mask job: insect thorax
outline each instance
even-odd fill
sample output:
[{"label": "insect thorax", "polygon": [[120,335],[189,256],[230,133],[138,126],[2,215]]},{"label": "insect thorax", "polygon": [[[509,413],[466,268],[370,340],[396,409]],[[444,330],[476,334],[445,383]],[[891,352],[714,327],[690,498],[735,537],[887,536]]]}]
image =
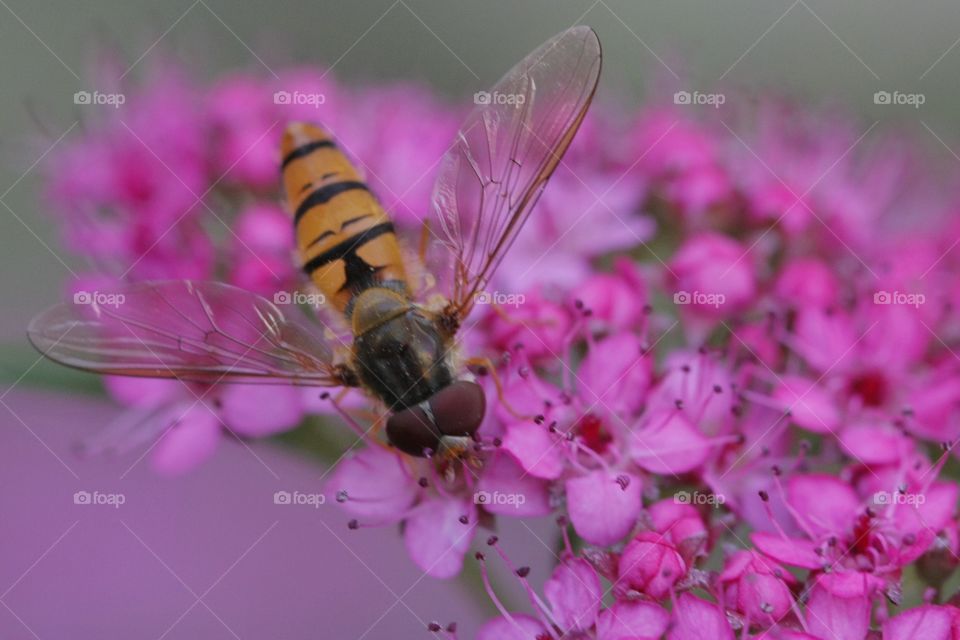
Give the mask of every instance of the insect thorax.
[{"label": "insect thorax", "polygon": [[452,371],[446,357],[449,346],[433,317],[427,313],[402,294],[386,288],[374,287],[357,296],[351,319],[354,331],[354,367],[362,382],[394,411],[418,404],[453,382]]}]

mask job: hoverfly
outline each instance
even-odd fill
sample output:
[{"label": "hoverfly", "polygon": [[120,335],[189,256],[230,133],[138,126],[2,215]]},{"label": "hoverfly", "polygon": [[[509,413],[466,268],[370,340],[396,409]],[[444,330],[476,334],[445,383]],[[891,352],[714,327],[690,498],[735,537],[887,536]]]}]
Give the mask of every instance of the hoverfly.
[{"label": "hoverfly", "polygon": [[200,383],[282,383],[328,387],[360,387],[386,405],[386,438],[397,448],[414,456],[465,450],[485,415],[485,395],[478,383],[458,378],[460,363],[454,355],[458,329],[513,242],[579,128],[594,95],[601,68],[601,46],[593,29],[580,25],[551,38],[509,71],[473,108],[442,161],[431,201],[440,226],[438,238],[429,244],[437,293],[430,303],[414,290],[390,219],[355,168],[323,129],[309,124],[291,123],[282,139],[281,169],[303,270],[349,325],[354,340],[348,349],[336,349],[315,330],[288,317],[278,307],[256,294],[223,283],[182,281],[141,282],[118,290],[113,298],[123,304],[59,304],[35,318],[28,328],[30,340],[44,356],[62,364],[102,374],[171,378]]}]

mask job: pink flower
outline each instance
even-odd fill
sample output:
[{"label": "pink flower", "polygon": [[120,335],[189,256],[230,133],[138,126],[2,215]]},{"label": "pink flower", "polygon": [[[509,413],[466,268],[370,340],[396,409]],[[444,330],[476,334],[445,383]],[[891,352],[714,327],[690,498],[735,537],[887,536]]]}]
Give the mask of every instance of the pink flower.
[{"label": "pink flower", "polygon": [[641,196],[636,184],[625,180],[618,181],[619,174],[594,170],[577,170],[575,176],[568,168],[560,167],[527,223],[499,269],[495,281],[505,291],[528,291],[538,286],[571,287],[593,273],[591,260],[597,256],[623,250],[649,240],[653,233],[653,224],[650,219],[636,215]]},{"label": "pink flower", "polygon": [[639,410],[646,398],[646,392],[651,383],[653,363],[640,339],[634,333],[617,333],[592,344],[576,375],[581,383],[581,392],[595,407],[598,414],[614,414],[609,417],[630,415]]},{"label": "pink flower", "polygon": [[685,574],[687,570],[686,564],[672,543],[663,535],[651,532],[641,532],[625,547],[619,558],[617,588],[623,590],[630,590],[644,593],[657,600],[665,597],[673,587]]},{"label": "pink flower", "polygon": [[708,212],[719,208],[733,198],[733,185],[726,170],[721,163],[721,141],[708,126],[694,122],[675,110],[652,110],[642,115],[633,136],[633,145],[639,158],[643,176],[652,182],[652,190],[680,213],[698,223]]},{"label": "pink flower", "polygon": [[223,175],[227,181],[256,189],[267,189],[275,187],[278,168],[277,146],[280,134],[280,127],[275,116],[271,88],[260,77],[244,74],[238,74],[221,80],[212,89],[208,97],[211,122],[219,143],[215,146],[213,161],[217,175]]},{"label": "pink flower", "polygon": [[721,584],[725,586],[725,598],[740,613],[752,622],[775,623],[783,619],[790,610],[794,601],[789,587],[797,582],[789,572],[777,563],[753,551],[742,550],[735,553],[726,561],[723,572],[719,576]]},{"label": "pink flower", "polygon": [[264,295],[269,300],[276,302],[278,293],[288,294],[297,288],[298,280],[291,258],[294,250],[290,216],[275,205],[255,204],[239,213],[231,238],[230,280],[233,284]]},{"label": "pink flower", "polygon": [[616,332],[629,331],[641,324],[647,307],[647,287],[636,267],[631,261],[625,258],[619,258],[615,263],[615,270],[611,273],[602,273],[591,275],[574,290],[575,297],[591,314],[591,326],[598,330]]},{"label": "pink flower", "polygon": [[713,232],[704,232],[691,237],[682,245],[669,263],[669,271],[675,302],[691,313],[713,317],[730,315],[744,308],[754,297],[756,290],[754,271],[750,249],[742,246],[730,237]]},{"label": "pink flower", "polygon": [[688,566],[692,566],[697,558],[706,553],[709,534],[706,524],[695,507],[674,497],[659,501],[649,506],[646,513],[654,530],[664,536],[673,543],[677,550]]},{"label": "pink flower", "polygon": [[572,324],[571,311],[563,305],[545,298],[538,290],[524,294],[523,302],[513,307],[507,307],[490,311],[485,319],[485,330],[489,344],[500,351],[512,350],[516,345],[522,345],[531,358],[554,358],[563,353]]},{"label": "pink flower", "polygon": [[809,307],[825,309],[831,307],[838,301],[839,291],[839,285],[835,274],[822,262],[813,258],[798,258],[785,265],[779,274],[775,287],[776,292],[786,305],[796,308]]},{"label": "pink flower", "polygon": [[86,447],[89,452],[103,451],[122,452],[145,443],[159,439],[151,452],[151,461],[155,470],[166,475],[177,475],[190,471],[214,454],[222,438],[263,437],[297,426],[305,413],[301,392],[295,388],[278,386],[225,385],[211,388],[177,381],[136,378],[106,377],[107,389],[116,400],[130,407],[129,411],[92,440]]}]

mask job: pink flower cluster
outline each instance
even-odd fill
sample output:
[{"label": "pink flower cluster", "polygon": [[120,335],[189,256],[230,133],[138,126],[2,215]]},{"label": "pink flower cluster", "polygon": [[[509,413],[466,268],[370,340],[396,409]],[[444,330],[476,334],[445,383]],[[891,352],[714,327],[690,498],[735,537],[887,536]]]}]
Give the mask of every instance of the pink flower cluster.
[{"label": "pink flower cluster", "polygon": [[[497,372],[472,371],[487,390],[488,411],[475,446],[474,464],[410,458],[367,437],[331,471],[326,484],[355,528],[399,524],[411,559],[428,575],[449,579],[473,557],[501,614],[481,629],[480,639],[638,638],[939,639],[960,639],[960,609],[947,586],[958,563],[957,482],[946,473],[960,429],[959,286],[956,203],[918,150],[833,114],[763,99],[732,106],[716,121],[693,107],[647,107],[635,112],[597,104],[489,289],[491,304],[477,306],[462,335],[465,352],[491,357]],[[420,87],[345,87],[316,70],[292,70],[275,79],[240,74],[203,89],[166,67],[120,108],[58,152],[48,185],[68,246],[93,266],[74,288],[106,287],[115,280],[191,278],[224,280],[271,297],[298,286],[289,220],[278,201],[277,144],[284,121],[320,120],[353,157],[398,223],[413,239],[428,211],[432,178],[461,115]],[[333,413],[365,431],[346,407],[363,406],[288,388],[187,387],[179,383],[109,380],[110,393],[133,408],[137,429],[118,426],[112,440],[138,444],[160,435],[151,458],[163,472],[184,472],[211,454],[225,433],[244,439],[294,428],[307,413]],[[488,530],[497,518],[535,518],[555,516],[566,544],[550,577],[514,565]],[[486,568],[496,557],[515,573],[530,599],[525,612],[501,604]],[[323,99],[276,101],[276,91]],[[456,628],[431,624],[431,631],[454,638]]]}]

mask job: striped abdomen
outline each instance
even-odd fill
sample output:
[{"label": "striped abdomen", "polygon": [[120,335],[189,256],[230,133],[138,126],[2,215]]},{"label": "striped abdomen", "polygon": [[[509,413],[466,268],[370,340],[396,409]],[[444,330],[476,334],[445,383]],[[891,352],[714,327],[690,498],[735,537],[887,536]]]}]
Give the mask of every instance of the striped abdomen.
[{"label": "striped abdomen", "polygon": [[362,180],[354,167],[325,131],[311,124],[293,123],[287,126],[282,143],[282,172],[288,203],[293,213],[297,245],[303,268],[330,303],[342,312],[347,312],[351,302],[357,294],[373,286],[384,286],[407,294],[407,280],[402,258],[391,220]]}]

